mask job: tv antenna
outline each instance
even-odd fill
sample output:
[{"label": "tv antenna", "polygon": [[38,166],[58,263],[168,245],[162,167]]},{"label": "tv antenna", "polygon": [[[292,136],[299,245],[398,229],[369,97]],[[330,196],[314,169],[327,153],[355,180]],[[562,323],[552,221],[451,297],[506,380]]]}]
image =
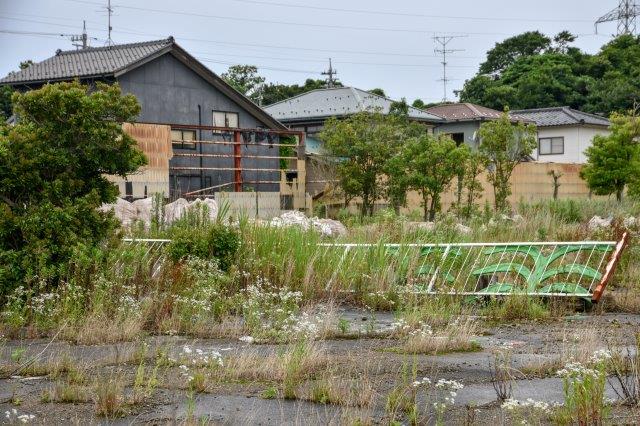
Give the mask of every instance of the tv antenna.
[{"label": "tv antenna", "polygon": [[77,50],[81,49],[85,49],[88,48],[88,37],[86,29],[86,22],[87,21],[83,20],[83,30],[82,34],[78,35],[71,35],[70,38],[73,46],[75,46]]},{"label": "tv antenna", "polygon": [[335,82],[334,75],[338,74],[337,73],[337,70],[333,69],[332,65],[332,61],[330,57],[329,60],[329,67],[327,71],[324,71],[320,74],[328,76],[327,79],[327,88],[331,88],[335,87]]},{"label": "tv antenna", "polygon": [[436,47],[434,50],[435,53],[442,55],[443,77],[437,81],[442,81],[443,85],[443,102],[448,102],[447,93],[447,84],[450,80],[447,76],[447,54],[464,51],[464,49],[447,49],[447,46],[453,39],[467,37],[466,35],[450,35],[446,36],[434,36],[433,39],[440,47]]},{"label": "tv antenna", "polygon": [[636,19],[640,14],[640,6],[633,0],[620,0],[618,7],[614,9],[598,19],[595,23],[595,29],[597,35],[598,24],[609,22],[617,21],[617,35],[630,34],[635,34],[636,30]]}]

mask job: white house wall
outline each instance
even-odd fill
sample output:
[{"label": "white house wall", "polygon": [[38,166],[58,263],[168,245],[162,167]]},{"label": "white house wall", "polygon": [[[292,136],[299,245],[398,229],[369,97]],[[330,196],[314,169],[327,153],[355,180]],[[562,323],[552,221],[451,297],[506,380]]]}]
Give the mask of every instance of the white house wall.
[{"label": "white house wall", "polygon": [[564,154],[542,155],[538,154],[538,148],[536,148],[533,155],[538,162],[573,163],[581,164],[586,163],[586,159],[585,150],[590,146],[595,135],[600,134],[604,135],[609,134],[609,129],[598,127],[576,126],[555,126],[553,127],[538,127],[538,139],[543,138],[564,137]]}]

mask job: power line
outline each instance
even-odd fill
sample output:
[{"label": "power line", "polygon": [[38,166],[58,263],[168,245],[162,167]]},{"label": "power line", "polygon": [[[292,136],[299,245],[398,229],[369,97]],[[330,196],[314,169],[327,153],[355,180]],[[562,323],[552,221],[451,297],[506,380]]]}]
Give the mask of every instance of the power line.
[{"label": "power line", "polygon": [[[261,19],[256,18],[240,17],[206,14],[194,12],[180,11],[132,6],[118,4],[114,6],[121,9],[126,9],[147,12],[162,13],[172,15],[190,16],[194,17],[257,23],[264,24],[289,25],[307,28],[311,27],[316,28],[338,29],[364,31],[388,32],[399,33],[428,34],[434,32],[420,29],[373,27],[364,27],[341,25],[309,23]],[[466,34],[500,36],[510,35],[510,34],[494,32],[465,32]],[[67,1],[86,4],[98,4],[94,2],[85,0],[65,0]]]},{"label": "power line", "polygon": [[502,21],[511,22],[515,21],[536,23],[539,22],[557,22],[561,23],[572,22],[592,22],[592,20],[587,18],[583,19],[567,18],[544,19],[534,18],[498,17],[452,16],[454,15],[437,15],[406,12],[381,11],[360,9],[337,8],[296,4],[277,2],[271,2],[256,0],[228,0],[235,2],[290,8],[331,11],[334,12],[342,12],[389,16],[399,16],[425,18],[467,20],[490,21]]},{"label": "power line", "polygon": [[[250,47],[288,50],[307,51],[330,53],[339,53],[365,55],[428,58],[432,58],[437,56],[412,53],[403,53],[383,51],[367,51],[339,49],[300,47],[253,43],[247,43],[185,37],[175,34],[175,38],[180,40],[198,42],[236,46],[245,46]],[[48,22],[5,16],[0,16],[0,19],[12,20],[14,21],[35,23],[61,27],[76,28],[72,25]],[[143,37],[149,37],[164,38],[167,34],[162,34],[142,32],[119,29],[112,31],[115,33],[140,36]],[[459,56],[459,58],[470,59],[482,59],[482,57],[474,56]],[[91,30],[101,32],[105,31],[98,28],[88,28]]]},{"label": "power line", "polygon": [[443,73],[443,77],[439,81],[443,81],[443,102],[447,102],[447,83],[452,80],[447,77],[447,54],[456,52],[463,51],[463,49],[447,49],[447,45],[455,38],[467,37],[462,35],[458,36],[434,36],[432,39],[442,47],[434,49],[435,53],[440,53],[442,56]]}]

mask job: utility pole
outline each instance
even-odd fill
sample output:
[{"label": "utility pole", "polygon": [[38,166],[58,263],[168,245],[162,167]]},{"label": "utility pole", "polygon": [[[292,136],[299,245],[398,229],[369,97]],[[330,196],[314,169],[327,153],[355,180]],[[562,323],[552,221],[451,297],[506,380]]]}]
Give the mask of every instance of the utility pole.
[{"label": "utility pole", "polygon": [[107,47],[108,46],[112,46],[114,44],[112,39],[111,36],[112,29],[111,22],[111,18],[113,13],[113,9],[111,6],[111,0],[108,0],[108,4],[106,10],[107,10],[108,18],[108,38],[106,42]]},{"label": "utility pole", "polygon": [[86,49],[88,46],[88,38],[86,28],[86,21],[83,20],[83,31],[81,35],[72,35],[71,37],[71,41],[74,47],[75,46],[77,50],[81,49]]},{"label": "utility pole", "polygon": [[464,49],[447,49],[447,46],[453,39],[458,38],[466,37],[466,35],[452,35],[448,36],[434,36],[433,39],[436,43],[440,45],[440,48],[434,49],[434,52],[442,55],[443,74],[442,78],[437,81],[443,81],[443,102],[448,102],[447,93],[447,84],[450,80],[447,76],[447,54],[457,52],[464,51]]},{"label": "utility pole", "polygon": [[335,84],[334,75],[338,74],[337,73],[337,70],[333,69],[332,65],[332,61],[330,57],[329,60],[329,69],[326,71],[324,71],[320,74],[328,76],[327,81],[327,87],[329,88],[333,88]]},{"label": "utility pole", "polygon": [[637,4],[635,0],[620,0],[618,7],[614,9],[598,19],[595,23],[595,29],[597,34],[598,25],[603,23],[617,21],[617,35],[631,34],[631,35],[635,34],[637,28],[636,25],[636,19],[640,14],[640,5]]}]

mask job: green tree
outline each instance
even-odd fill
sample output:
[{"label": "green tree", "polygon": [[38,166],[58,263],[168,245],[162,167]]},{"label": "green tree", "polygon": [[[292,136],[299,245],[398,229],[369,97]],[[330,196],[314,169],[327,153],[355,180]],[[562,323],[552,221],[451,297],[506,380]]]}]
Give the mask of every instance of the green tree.
[{"label": "green tree", "polygon": [[113,202],[118,192],[117,187],[105,178],[105,174],[124,176],[135,171],[147,162],[144,155],[136,148],[136,141],[123,132],[121,123],[134,120],[139,112],[137,100],[131,95],[122,96],[119,87],[100,84],[92,88],[76,82],[45,85],[41,89],[13,95],[13,104],[20,121],[14,126],[0,131],[0,293],[4,294],[20,282],[32,283],[36,279],[55,284],[79,247],[94,247],[105,240],[117,225],[112,214],[97,211],[102,203]]},{"label": "green tree", "polygon": [[514,169],[517,165],[528,157],[536,146],[536,129],[533,125],[521,123],[512,123],[507,110],[498,120],[483,123],[478,132],[480,140],[479,151],[488,169],[488,179],[494,188],[495,206],[496,211],[506,211],[508,207],[508,198],[511,193],[509,180]]},{"label": "green tree", "polygon": [[459,206],[461,215],[467,219],[471,217],[478,209],[475,203],[480,197],[483,189],[482,185],[478,179],[478,177],[485,169],[483,158],[481,154],[477,151],[471,151],[464,166],[464,172],[462,176],[462,185],[465,190],[465,203],[463,206]]},{"label": "green tree", "polygon": [[640,99],[640,36],[622,35],[603,46],[598,54],[590,55],[570,46],[575,37],[566,30],[555,36],[553,42],[547,43],[546,39],[526,33],[498,44],[487,54],[487,60],[481,67],[477,75],[466,81],[459,94],[461,101],[475,103],[501,110],[505,108],[522,109],[567,105],[582,111],[608,115],[612,112],[626,112]]},{"label": "green tree", "polygon": [[383,97],[386,97],[386,94],[384,90],[380,88],[375,88],[368,91],[369,93]]},{"label": "green tree", "polygon": [[254,101],[259,103],[261,94],[261,90],[266,78],[259,75],[257,67],[253,65],[233,65],[228,68],[227,72],[222,74],[221,77],[236,90],[248,97]]},{"label": "green tree", "polygon": [[640,118],[636,111],[627,115],[615,113],[611,116],[611,132],[608,136],[596,135],[591,146],[585,152],[587,159],[587,164],[580,170],[580,175],[587,183],[590,189],[597,195],[609,195],[615,193],[618,201],[622,200],[624,190],[626,186],[630,185],[630,192],[634,195],[640,194],[640,134]]},{"label": "green tree", "polygon": [[406,180],[408,189],[413,189],[421,195],[425,222],[426,220],[434,221],[436,213],[441,209],[441,195],[449,186],[454,177],[462,173],[469,151],[466,145],[456,146],[455,142],[447,135],[441,135],[437,138],[426,134],[419,137],[410,139],[402,148],[402,154],[406,170]]},{"label": "green tree", "polygon": [[405,98],[404,97],[399,101],[393,101],[390,106],[389,113],[389,114],[404,117],[408,117],[409,109],[409,107],[407,103]]},{"label": "green tree", "polygon": [[336,171],[340,186],[347,200],[356,197],[362,198],[361,215],[373,215],[374,203],[387,194],[387,163],[398,151],[408,137],[424,130],[420,125],[412,124],[402,117],[397,115],[384,115],[379,112],[362,112],[343,119],[331,118],[325,122],[325,127],[320,136],[330,154],[335,157],[340,159],[336,167]]},{"label": "green tree", "polygon": [[[307,79],[303,85],[294,84],[292,85],[268,83],[263,86],[262,92],[263,105],[270,105],[295,96],[314,90],[326,88],[326,83],[324,80],[314,79]],[[342,87],[342,84],[338,81],[334,81],[334,87]]]},{"label": "green tree", "polygon": [[0,86],[0,122],[4,122],[4,120],[12,115],[12,104],[11,100],[12,96],[14,90],[9,86]]},{"label": "green tree", "polygon": [[495,45],[492,49],[487,52],[487,59],[480,65],[479,74],[489,74],[500,73],[513,63],[519,58],[528,56],[537,55],[550,48],[551,44],[551,39],[538,31],[530,31],[519,35],[511,37]]},{"label": "green tree", "polygon": [[412,104],[412,107],[420,109],[424,109],[426,108],[426,104],[422,100],[418,98],[419,99],[415,99]]}]

